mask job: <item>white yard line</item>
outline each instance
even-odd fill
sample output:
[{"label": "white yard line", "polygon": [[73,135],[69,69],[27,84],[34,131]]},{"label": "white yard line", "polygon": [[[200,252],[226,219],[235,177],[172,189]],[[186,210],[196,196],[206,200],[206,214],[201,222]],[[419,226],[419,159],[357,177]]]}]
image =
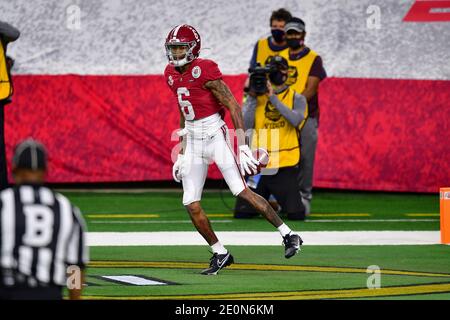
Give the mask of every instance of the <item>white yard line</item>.
[{"label": "white yard line", "polygon": [[[325,232],[317,231],[312,232],[299,232],[304,241],[304,245],[427,245],[440,243],[440,231],[329,231]],[[206,245],[205,240],[196,232],[88,232],[88,246],[151,246]],[[226,245],[244,245],[248,246],[267,245],[281,246],[281,235],[277,232],[217,232],[216,234],[222,243]]]}]

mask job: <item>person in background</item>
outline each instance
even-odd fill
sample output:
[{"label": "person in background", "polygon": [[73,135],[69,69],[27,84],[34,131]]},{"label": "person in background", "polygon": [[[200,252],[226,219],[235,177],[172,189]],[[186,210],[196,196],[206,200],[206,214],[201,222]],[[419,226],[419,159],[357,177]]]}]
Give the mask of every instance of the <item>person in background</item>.
[{"label": "person in background", "polygon": [[7,23],[0,20],[0,191],[8,187],[7,169],[4,130],[4,107],[11,102],[11,97],[13,93],[13,86],[10,71],[13,65],[13,60],[6,55],[8,44],[18,39],[20,35],[19,30]]},{"label": "person in background", "polygon": [[289,64],[289,78],[287,83],[292,89],[306,98],[308,103],[308,118],[301,132],[300,142],[302,159],[300,163],[300,169],[298,179],[301,197],[307,216],[311,211],[313,175],[315,155],[318,137],[318,131],[320,112],[318,95],[320,82],[324,80],[327,75],[322,62],[320,55],[305,45],[305,39],[306,33],[305,24],[301,18],[294,17],[285,25],[286,39],[288,48],[279,54],[287,59]]},{"label": "person in background", "polygon": [[[255,181],[255,186],[249,185],[258,194],[268,200],[271,194],[275,196],[280,206],[280,212],[286,214],[289,220],[305,220],[305,209],[299,196],[299,188],[297,179],[301,158],[299,142],[299,136],[308,114],[307,105],[305,97],[297,93],[286,84],[288,77],[288,63],[286,59],[280,56],[275,56],[269,61],[270,68],[269,79],[265,93],[259,94],[254,91],[252,82],[250,86],[249,96],[243,107],[245,130],[254,129],[252,137],[252,149],[263,148],[269,152],[269,162],[266,169],[261,175],[259,181]],[[259,216],[258,212],[251,207],[242,199],[237,199],[234,212],[234,218],[250,218],[254,216]]]},{"label": "person in background", "polygon": [[270,19],[271,34],[269,37],[265,37],[258,40],[254,47],[253,53],[250,62],[250,68],[256,67],[257,62],[262,66],[266,65],[269,60],[274,56],[279,55],[279,53],[287,48],[287,43],[285,37],[285,33],[284,29],[285,25],[292,17],[291,13],[283,8],[277,10],[272,12]]},{"label": "person in background", "polygon": [[[292,17],[291,13],[287,10],[281,7],[280,9],[273,11],[270,17],[270,21],[271,35],[260,39],[256,42],[250,62],[249,70],[254,69],[258,64],[263,67],[275,56],[279,55],[283,50],[288,49],[284,29],[285,25]],[[269,198],[269,202],[274,209],[279,212],[280,208],[277,201],[272,194]],[[248,96],[249,84],[249,76],[244,85],[243,103],[245,103]],[[254,185],[259,181],[260,175],[248,177],[248,185]]]}]

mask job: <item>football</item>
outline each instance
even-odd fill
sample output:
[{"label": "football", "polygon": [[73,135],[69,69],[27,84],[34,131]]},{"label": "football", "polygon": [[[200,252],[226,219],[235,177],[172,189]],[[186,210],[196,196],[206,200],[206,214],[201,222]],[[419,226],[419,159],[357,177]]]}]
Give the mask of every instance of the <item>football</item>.
[{"label": "football", "polygon": [[252,151],[253,157],[258,160],[260,164],[257,168],[257,172],[253,174],[258,174],[262,171],[260,170],[264,168],[268,165],[269,159],[269,155],[267,151],[263,148],[259,148]]}]

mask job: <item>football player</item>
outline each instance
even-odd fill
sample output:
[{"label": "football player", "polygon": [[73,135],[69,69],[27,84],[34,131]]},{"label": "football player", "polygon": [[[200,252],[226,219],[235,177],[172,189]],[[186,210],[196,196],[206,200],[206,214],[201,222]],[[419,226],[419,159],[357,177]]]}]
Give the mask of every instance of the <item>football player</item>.
[{"label": "football player", "polygon": [[[222,75],[216,63],[211,60],[199,58],[201,39],[199,34],[194,27],[185,24],[177,26],[170,31],[165,42],[166,53],[169,62],[164,73],[168,86],[178,100],[180,115],[180,129],[178,133],[182,142],[182,147],[173,168],[173,176],[175,181],[183,183],[183,204],[186,208],[195,227],[211,247],[213,252],[209,268],[202,271],[203,275],[215,275],[223,268],[234,262],[233,257],[219,241],[212,228],[210,222],[200,204],[201,197],[209,163],[215,162],[220,170],[233,195],[243,198],[267,219],[281,234],[285,248],[285,257],[290,258],[298,252],[303,242],[299,235],[295,234],[280,218],[266,200],[249,189],[243,177],[245,173],[251,174],[259,165],[245,141],[243,119],[240,107],[229,88],[222,79]],[[238,138],[238,162],[232,149],[227,126],[223,120],[225,108],[229,110]]]}]

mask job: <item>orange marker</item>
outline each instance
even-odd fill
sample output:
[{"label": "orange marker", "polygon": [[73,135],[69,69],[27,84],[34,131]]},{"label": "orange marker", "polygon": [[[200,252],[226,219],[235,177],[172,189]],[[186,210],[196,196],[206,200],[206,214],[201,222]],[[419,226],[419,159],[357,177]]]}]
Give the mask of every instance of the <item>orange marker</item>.
[{"label": "orange marker", "polygon": [[440,223],[441,239],[441,243],[444,244],[450,244],[450,188],[446,187],[448,188],[440,188]]}]

